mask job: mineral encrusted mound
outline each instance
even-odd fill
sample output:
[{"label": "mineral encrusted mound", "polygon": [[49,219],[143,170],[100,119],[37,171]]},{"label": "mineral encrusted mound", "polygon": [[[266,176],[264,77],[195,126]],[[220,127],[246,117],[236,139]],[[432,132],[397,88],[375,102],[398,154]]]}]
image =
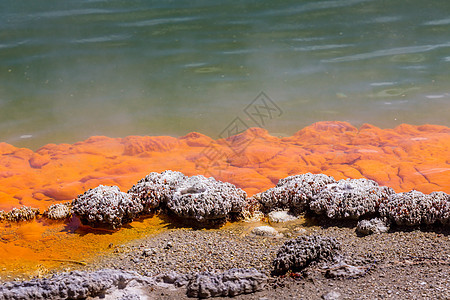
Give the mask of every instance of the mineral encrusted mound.
[{"label": "mineral encrusted mound", "polygon": [[372,218],[374,219],[366,220],[361,220],[357,223],[356,232],[362,235],[366,235],[383,233],[388,232],[389,228],[389,222],[383,218]]},{"label": "mineral encrusted mound", "polygon": [[310,236],[300,236],[295,239],[289,240],[282,245],[278,251],[276,257],[273,262],[273,274],[278,275],[284,274],[290,270],[295,272],[300,271],[309,265],[312,261],[327,260],[332,260],[339,257],[340,245],[333,237],[324,237],[316,235]]},{"label": "mineral encrusted mound", "polygon": [[130,189],[127,192],[132,196],[133,200],[140,201],[144,208],[144,213],[150,213],[161,206],[165,205],[168,200],[172,198],[175,191],[178,186],[188,178],[183,173],[169,170],[160,173],[152,172],[142,179]]},{"label": "mineral encrusted mound", "polygon": [[236,268],[225,271],[224,273],[218,274],[207,272],[197,273],[189,282],[187,289],[187,296],[200,298],[219,297],[230,297],[242,294],[252,293],[263,289],[267,281],[267,276],[255,269],[234,269]]},{"label": "mineral encrusted mound", "polygon": [[262,210],[266,213],[276,209],[287,208],[297,213],[303,212],[304,210],[308,208],[310,202],[316,194],[317,194],[327,185],[336,182],[333,177],[322,174],[305,173],[300,175],[290,176],[280,180],[275,187],[258,194],[254,196],[261,202]]},{"label": "mineral encrusted mound", "polygon": [[428,195],[418,191],[413,190],[409,192],[394,194],[385,202],[381,203],[379,211],[381,216],[388,217],[398,225],[414,226],[422,224],[432,224],[438,221],[443,224],[448,224],[450,220],[450,195],[443,192],[434,192]]},{"label": "mineral encrusted mound", "polygon": [[38,299],[85,299],[88,297],[103,297],[113,290],[126,288],[129,285],[136,282],[142,284],[147,283],[147,279],[134,272],[107,269],[91,273],[80,271],[75,271],[68,273],[59,274],[47,279],[34,279],[29,281],[17,282],[8,282],[0,285],[0,300],[7,299],[21,299],[25,300]]},{"label": "mineral encrusted mound", "polygon": [[0,211],[0,220],[15,221],[15,222],[32,220],[35,216],[39,214],[39,209],[26,206],[22,206],[21,208],[13,208],[12,210],[8,212]]},{"label": "mineral encrusted mound", "polygon": [[246,192],[229,183],[218,181],[211,177],[207,178],[201,175],[190,177],[178,186],[172,198],[167,203],[168,208],[177,215],[184,218],[194,219],[201,222],[202,221],[224,219],[233,214],[237,215],[241,213],[246,203]]},{"label": "mineral encrusted mound", "polygon": [[72,206],[73,213],[78,216],[83,224],[94,227],[98,227],[110,229],[115,229],[123,225],[123,224],[131,222],[143,209],[141,202],[133,199],[129,194],[120,191],[120,189],[116,186],[101,186],[91,189],[80,195],[73,201]]},{"label": "mineral encrusted mound", "polygon": [[395,193],[393,189],[385,186],[380,186],[374,181],[366,179],[344,179],[334,183],[328,184],[321,192],[316,195],[310,205],[311,210],[319,214],[325,213],[329,218],[336,219],[357,219],[364,215],[368,215],[377,213],[380,204],[388,199],[390,195]]},{"label": "mineral encrusted mound", "polygon": [[66,219],[70,217],[72,213],[71,208],[71,203],[56,203],[58,204],[54,204],[50,205],[46,211],[44,211],[43,216],[53,220],[62,220]]}]

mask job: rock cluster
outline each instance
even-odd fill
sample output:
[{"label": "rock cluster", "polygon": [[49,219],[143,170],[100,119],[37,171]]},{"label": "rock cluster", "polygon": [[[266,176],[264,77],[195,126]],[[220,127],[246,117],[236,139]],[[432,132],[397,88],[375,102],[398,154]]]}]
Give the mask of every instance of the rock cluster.
[{"label": "rock cluster", "polygon": [[8,282],[0,285],[0,300],[13,299],[21,300],[36,299],[85,299],[88,297],[103,297],[107,294],[116,289],[124,289],[133,282],[138,282],[142,284],[146,283],[148,279],[133,272],[106,269],[91,273],[79,271],[75,271],[68,273],[59,274],[47,279],[34,279],[29,281],[17,282]]},{"label": "rock cluster", "polygon": [[39,209],[25,206],[20,207],[22,208],[14,208],[10,211],[8,212],[0,211],[0,221],[2,220],[13,221],[17,222],[18,221],[26,221],[31,220],[36,217],[35,216],[39,214]]},{"label": "rock cluster", "polygon": [[62,220],[66,219],[70,217],[72,213],[71,207],[71,203],[56,203],[58,204],[54,204],[50,205],[46,211],[44,211],[43,216],[53,220]]},{"label": "rock cluster", "polygon": [[442,224],[446,224],[450,223],[450,195],[442,192],[434,192],[428,195],[414,190],[409,192],[394,194],[385,202],[381,203],[379,211],[381,216],[387,217],[399,225],[413,226],[423,224],[432,224],[438,221]]},{"label": "rock cluster", "polygon": [[349,219],[362,220],[357,229],[361,234],[379,233],[387,231],[385,222],[376,219],[369,221],[361,219],[369,217],[383,217],[388,223],[392,222],[398,225],[417,226],[415,225],[440,223],[444,225],[450,224],[450,195],[443,192],[434,192],[428,195],[414,190],[406,193],[396,193],[392,188],[378,185],[375,181],[366,179],[343,179],[336,182],[333,178],[322,174],[306,174],[290,176],[279,181],[277,186],[256,195],[252,198],[260,202],[261,210],[270,216],[278,210],[287,208],[294,213],[309,211],[319,215],[324,214],[331,219]]},{"label": "rock cluster", "polygon": [[310,205],[311,210],[319,214],[325,213],[329,218],[336,219],[341,219],[346,218],[353,219],[357,219],[362,216],[376,213],[380,204],[388,199],[390,195],[395,194],[394,190],[388,187],[380,186],[374,181],[366,179],[348,179],[341,180],[336,183],[326,185],[314,198]]},{"label": "rock cluster", "polygon": [[199,221],[219,219],[224,219],[231,214],[237,214],[241,212],[246,202],[246,193],[242,190],[229,183],[225,183],[218,181],[211,177],[207,178],[201,175],[190,177],[186,180],[180,183],[175,192],[172,198],[168,201],[167,206],[172,212],[181,217],[195,219]]},{"label": "rock cluster", "polygon": [[267,213],[272,210],[286,208],[298,213],[302,212],[309,207],[309,202],[327,185],[335,182],[333,177],[322,174],[315,174],[308,173],[299,175],[291,176],[279,180],[279,181],[275,187],[254,196],[261,202],[262,210]]},{"label": "rock cluster", "polygon": [[230,269],[223,273],[217,274],[209,272],[204,272],[194,275],[187,286],[187,296],[199,298],[219,297],[232,297],[241,294],[253,293],[263,289],[267,281],[267,276],[255,269]]},{"label": "rock cluster", "polygon": [[22,300],[51,299],[90,299],[94,297],[116,299],[118,295],[120,299],[136,299],[147,298],[147,295],[141,293],[142,289],[149,286],[156,286],[164,288],[186,288],[186,293],[188,297],[206,298],[218,296],[233,296],[251,293],[262,290],[267,282],[267,276],[255,269],[231,269],[219,274],[210,272],[191,274],[180,274],[172,272],[154,277],[143,276],[131,271],[104,269],[94,272],[76,271],[54,275],[49,278],[18,282],[7,282],[0,285],[0,300],[7,300],[11,299]]},{"label": "rock cluster", "polygon": [[138,215],[151,213],[159,209],[164,209],[182,218],[191,219],[201,222],[213,220],[224,220],[231,216],[241,215],[244,209],[248,205],[245,192],[231,184],[218,181],[213,178],[207,178],[201,175],[188,177],[179,172],[165,171],[161,173],[151,173],[137,183],[126,193],[121,192],[118,187],[107,187],[101,185],[78,196],[72,203],[74,214],[80,217],[82,223],[94,227],[99,227],[115,229],[132,220]]},{"label": "rock cluster", "polygon": [[324,237],[316,235],[310,236],[300,236],[295,239],[289,240],[283,244],[278,251],[277,255],[273,262],[273,274],[278,275],[284,274],[290,270],[293,271],[300,271],[314,261],[325,260],[332,260],[339,257],[340,245],[334,238],[328,237]]},{"label": "rock cluster", "polygon": [[101,185],[93,189],[88,190],[83,194],[78,196],[72,203],[73,208],[72,209],[74,214],[80,217],[81,223],[94,227],[98,227],[112,229],[118,228],[124,224],[132,221],[143,209],[141,202],[134,199],[128,194],[120,191],[120,189],[116,186],[111,187]]}]

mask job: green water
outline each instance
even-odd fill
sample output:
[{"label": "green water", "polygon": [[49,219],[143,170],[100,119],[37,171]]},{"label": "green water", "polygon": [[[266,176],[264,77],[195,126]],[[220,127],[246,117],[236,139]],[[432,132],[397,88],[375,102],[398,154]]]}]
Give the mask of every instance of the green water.
[{"label": "green water", "polygon": [[35,148],[48,143],[75,142],[96,134],[117,137],[131,135],[167,135],[180,136],[192,131],[198,131],[217,138],[236,116],[248,126],[257,126],[244,110],[263,90],[280,109],[262,125],[274,135],[289,135],[314,122],[325,120],[347,121],[357,126],[367,122],[382,127],[393,127],[401,123],[450,125],[450,1],[424,1],[414,0],[392,1],[377,0],[289,1],[126,1],[118,0],[34,1],[2,0],[0,4],[0,141]]}]

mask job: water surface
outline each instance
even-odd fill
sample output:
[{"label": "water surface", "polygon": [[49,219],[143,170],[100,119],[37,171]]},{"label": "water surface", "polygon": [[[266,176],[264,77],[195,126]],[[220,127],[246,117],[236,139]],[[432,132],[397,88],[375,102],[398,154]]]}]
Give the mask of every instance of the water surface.
[{"label": "water surface", "polygon": [[367,122],[385,128],[404,123],[450,125],[450,71],[450,18],[450,2],[409,0],[401,1],[358,0],[322,1],[311,0],[297,1],[153,1],[123,0],[61,1],[51,0],[43,2],[3,0],[0,4],[0,140],[19,146],[36,148],[48,143],[75,142],[93,135],[120,137],[130,135],[183,135],[192,131],[198,131],[216,138],[235,117],[241,117],[250,126],[257,125],[243,115],[243,109],[263,90],[282,109],[283,115],[264,126],[272,133],[287,136],[316,121],[329,120],[347,121],[357,126]]}]

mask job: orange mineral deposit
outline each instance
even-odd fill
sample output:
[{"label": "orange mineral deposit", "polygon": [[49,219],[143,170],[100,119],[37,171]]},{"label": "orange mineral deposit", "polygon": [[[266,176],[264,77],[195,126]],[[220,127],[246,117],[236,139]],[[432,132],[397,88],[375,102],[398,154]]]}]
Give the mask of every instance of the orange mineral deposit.
[{"label": "orange mineral deposit", "polygon": [[[49,144],[35,151],[0,142],[0,210],[7,210],[24,205],[45,209],[50,205],[57,202],[69,201],[89,189],[100,185],[117,185],[125,192],[136,182],[150,172],[160,172],[168,169],[181,172],[189,176],[201,174],[232,183],[243,189],[250,195],[273,187],[279,179],[291,175],[309,172],[331,175],[336,179],[364,177],[393,188],[397,193],[414,189],[427,193],[434,191],[450,192],[450,128],[436,125],[417,126],[404,124],[392,129],[383,129],[366,124],[358,128],[344,122],[319,122],[302,129],[290,137],[279,138],[271,135],[264,129],[252,128],[236,136],[215,140],[199,133],[192,133],[179,138],[164,136],[131,136],[123,138],[112,138],[96,136],[74,144]],[[62,235],[68,235],[69,231],[61,229],[61,225],[39,223],[32,225],[2,225],[0,259],[15,257],[19,260],[34,256],[38,259],[48,258],[51,250],[56,259],[81,258],[78,254],[68,253],[60,242]],[[80,236],[69,243],[83,243],[89,239]],[[48,230],[54,230],[55,234],[49,234]]]}]

